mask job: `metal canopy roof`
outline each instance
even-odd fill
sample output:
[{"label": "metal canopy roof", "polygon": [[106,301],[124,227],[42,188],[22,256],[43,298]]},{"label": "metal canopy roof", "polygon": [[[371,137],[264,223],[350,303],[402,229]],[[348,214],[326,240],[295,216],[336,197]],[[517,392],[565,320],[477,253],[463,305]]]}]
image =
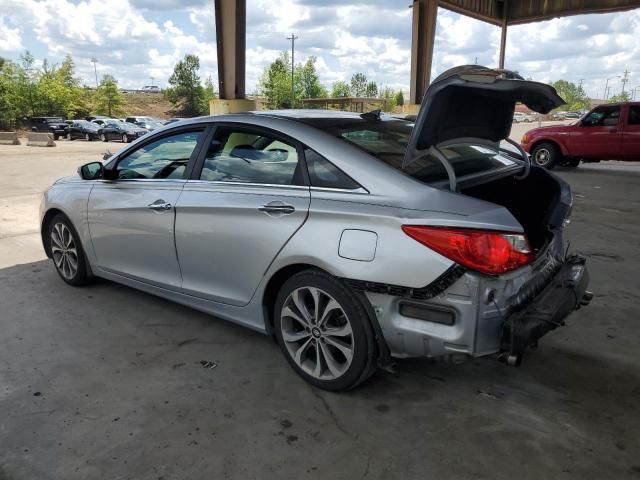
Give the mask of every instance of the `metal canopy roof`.
[{"label": "metal canopy roof", "polygon": [[481,20],[497,25],[502,25],[505,20],[507,25],[512,25],[546,20],[556,17],[581,14],[614,12],[632,9],[640,6],[640,0],[439,0],[439,6]]}]

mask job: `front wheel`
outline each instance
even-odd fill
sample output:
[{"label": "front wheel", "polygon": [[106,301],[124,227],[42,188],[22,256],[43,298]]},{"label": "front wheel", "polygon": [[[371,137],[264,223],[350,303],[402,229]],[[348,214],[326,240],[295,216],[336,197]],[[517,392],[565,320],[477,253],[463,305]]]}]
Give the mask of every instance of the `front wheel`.
[{"label": "front wheel", "polygon": [[276,338],[287,360],[294,370],[309,383],[326,390],[337,391],[352,389],[376,371],[376,346],[368,312],[360,298],[338,279],[318,270],[307,270],[294,275],[282,287],[278,295],[274,313]]},{"label": "front wheel", "polygon": [[123,134],[122,137],[122,142],[124,143],[128,143],[128,138],[126,134]]},{"label": "front wheel", "polygon": [[70,221],[63,214],[58,214],[49,222],[47,231],[50,253],[56,269],[60,277],[67,283],[74,286],[79,286],[87,284],[90,279],[88,272],[87,264],[83,249],[78,236]]},{"label": "front wheel", "polygon": [[89,133],[85,133],[85,140],[87,141],[91,141],[91,138]]},{"label": "front wheel", "polygon": [[550,170],[559,162],[561,155],[556,145],[552,143],[545,142],[539,144],[534,147],[531,153],[531,157],[537,166]]},{"label": "front wheel", "polygon": [[66,138],[69,141],[73,140],[71,133],[67,133]]},{"label": "front wheel", "polygon": [[105,134],[103,133],[101,133],[99,137],[102,142],[107,142],[107,138]]}]

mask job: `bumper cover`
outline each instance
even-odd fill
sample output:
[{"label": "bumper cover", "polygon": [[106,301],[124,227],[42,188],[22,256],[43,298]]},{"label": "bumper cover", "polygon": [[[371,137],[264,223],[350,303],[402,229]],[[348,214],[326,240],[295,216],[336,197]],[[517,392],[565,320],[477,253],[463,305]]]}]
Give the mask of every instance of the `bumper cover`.
[{"label": "bumper cover", "polygon": [[520,308],[512,312],[507,318],[503,326],[502,350],[510,355],[520,356],[528,346],[536,343],[538,339],[550,331],[564,324],[564,320],[572,311],[589,302],[593,295],[587,291],[589,276],[586,266],[586,259],[578,255],[572,255],[566,259],[549,283],[534,297],[530,301],[522,303]]}]

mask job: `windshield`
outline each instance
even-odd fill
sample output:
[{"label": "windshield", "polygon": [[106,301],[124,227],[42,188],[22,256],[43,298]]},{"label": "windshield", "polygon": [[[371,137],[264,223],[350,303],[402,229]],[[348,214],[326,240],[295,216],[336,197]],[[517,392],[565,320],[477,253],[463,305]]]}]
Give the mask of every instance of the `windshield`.
[{"label": "windshield", "polygon": [[[406,149],[415,124],[409,121],[390,118],[376,121],[353,118],[346,121],[342,119],[328,123],[315,121],[309,118],[307,122],[349,143],[381,160],[390,166],[426,183],[434,183],[448,180],[447,171],[439,159],[429,153],[418,157],[403,168],[402,165]],[[518,166],[519,162],[502,154],[497,150],[484,145],[475,145],[463,143],[449,145],[440,149],[453,169],[457,179],[487,173],[495,172],[506,168]]]},{"label": "windshield", "polygon": [[63,123],[63,119],[59,117],[54,117],[56,118],[47,118],[46,121],[48,123]]}]

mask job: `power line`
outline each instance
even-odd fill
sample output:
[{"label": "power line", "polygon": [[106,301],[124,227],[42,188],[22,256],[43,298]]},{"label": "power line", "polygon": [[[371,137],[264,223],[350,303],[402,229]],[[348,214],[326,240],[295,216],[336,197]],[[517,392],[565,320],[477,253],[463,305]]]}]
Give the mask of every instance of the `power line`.
[{"label": "power line", "polygon": [[625,92],[625,86],[628,81],[628,74],[630,73],[626,68],[624,72],[624,75],[621,81],[622,83],[622,96]]}]

